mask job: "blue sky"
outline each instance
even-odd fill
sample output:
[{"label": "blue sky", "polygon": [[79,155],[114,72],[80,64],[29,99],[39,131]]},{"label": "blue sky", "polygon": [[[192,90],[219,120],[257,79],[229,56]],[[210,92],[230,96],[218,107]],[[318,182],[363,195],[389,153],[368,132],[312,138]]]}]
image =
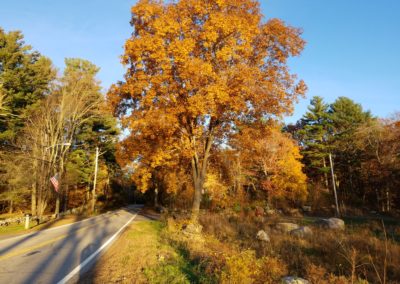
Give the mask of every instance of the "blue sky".
[{"label": "blue sky", "polygon": [[[298,119],[305,111],[310,98],[315,95],[323,96],[328,103],[340,96],[346,96],[360,103],[374,114],[384,118],[396,111],[400,111],[400,1],[394,0],[260,0],[262,11],[266,19],[276,17],[283,19],[288,24],[302,28],[307,45],[301,57],[290,60],[291,69],[301,78],[305,80],[309,88],[306,99],[301,101],[296,107],[294,115],[285,121],[292,122]],[[101,68],[99,77],[105,90],[117,80],[121,80],[124,72],[118,58],[123,52],[124,41],[129,37],[132,30],[129,24],[130,18],[130,7],[136,2],[131,0],[17,0],[3,0],[0,4],[0,26],[7,31],[20,30],[24,33],[26,42],[45,55],[51,58],[55,66],[62,70],[65,57],[80,57],[90,60]]]}]

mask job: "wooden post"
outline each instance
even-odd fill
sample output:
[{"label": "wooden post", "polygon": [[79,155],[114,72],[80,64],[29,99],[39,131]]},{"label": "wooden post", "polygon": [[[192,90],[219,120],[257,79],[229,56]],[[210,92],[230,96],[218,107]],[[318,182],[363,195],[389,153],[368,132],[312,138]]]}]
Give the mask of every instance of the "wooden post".
[{"label": "wooden post", "polygon": [[335,199],[336,211],[336,216],[340,216],[340,214],[338,202],[336,187],[336,184],[334,175],[334,171],[333,167],[332,156],[330,152],[329,154],[330,165],[331,171],[332,180],[334,195]]}]

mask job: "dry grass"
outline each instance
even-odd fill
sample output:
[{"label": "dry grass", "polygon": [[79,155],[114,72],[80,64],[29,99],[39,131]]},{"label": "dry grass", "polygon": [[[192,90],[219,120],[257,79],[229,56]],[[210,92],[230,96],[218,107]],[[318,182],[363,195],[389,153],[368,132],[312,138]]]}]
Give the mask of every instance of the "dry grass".
[{"label": "dry grass", "polygon": [[113,244],[100,259],[93,270],[78,282],[87,283],[146,283],[146,278],[143,272],[146,267],[157,263],[157,248],[158,244],[157,235],[152,233],[157,230],[155,223],[146,221],[132,223],[125,231],[118,240],[118,242]]},{"label": "dry grass", "polygon": [[[338,231],[322,229],[312,225],[313,236],[299,238],[281,233],[273,229],[275,222],[286,220],[281,218],[265,218],[242,214],[221,214],[206,212],[200,217],[200,222],[203,226],[203,238],[191,239],[183,236],[181,232],[182,223],[188,222],[176,216],[167,220],[168,236],[176,246],[185,252],[188,260],[197,266],[198,275],[207,275],[200,283],[279,283],[281,277],[287,275],[299,276],[308,279],[313,283],[325,284],[332,283],[340,284],[345,283],[400,283],[400,246],[397,235],[399,231],[398,227],[394,225],[387,228],[375,221],[365,222],[361,225],[348,225],[345,231]],[[262,243],[255,238],[257,232],[262,229],[267,231],[271,239],[271,243]],[[310,220],[296,220],[301,223],[310,223]]]},{"label": "dry grass", "polygon": [[190,283],[190,268],[177,251],[161,239],[162,224],[157,221],[139,221],[131,224],[113,245],[104,254],[97,263],[95,268],[81,277],[78,283],[178,283]]},{"label": "dry grass", "polygon": [[165,234],[176,247],[183,251],[187,261],[196,268],[192,270],[195,272],[197,281],[191,283],[225,283],[229,284],[264,283],[279,283],[279,281],[287,272],[285,264],[278,257],[269,256],[257,257],[255,251],[251,249],[242,249],[239,244],[233,241],[227,242],[227,235],[221,235],[225,240],[224,242],[209,234],[204,234],[201,236],[188,236],[182,233],[182,224],[188,221],[182,220],[176,221],[171,218],[167,220],[168,228]]}]

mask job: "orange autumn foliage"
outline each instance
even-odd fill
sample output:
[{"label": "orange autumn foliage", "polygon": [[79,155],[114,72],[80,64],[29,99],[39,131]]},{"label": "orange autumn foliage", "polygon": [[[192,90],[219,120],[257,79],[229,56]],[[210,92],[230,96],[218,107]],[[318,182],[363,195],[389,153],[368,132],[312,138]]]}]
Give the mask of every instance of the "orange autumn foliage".
[{"label": "orange autumn foliage", "polygon": [[163,168],[166,172],[180,168],[190,172],[194,190],[193,213],[198,212],[204,183],[206,178],[209,158],[222,141],[228,141],[237,124],[244,120],[258,121],[266,117],[277,118],[292,111],[293,103],[299,95],[303,95],[306,89],[305,84],[288,71],[287,62],[288,57],[300,55],[305,43],[301,38],[299,29],[288,26],[278,18],[263,22],[258,1],[248,0],[184,0],[176,1],[140,0],[132,9],[132,25],[134,29],[132,36],[126,41],[123,62],[128,68],[123,82],[113,85],[108,94],[108,99],[123,127],[130,131],[119,147],[119,160],[122,165],[137,163],[138,167],[133,174],[143,191],[148,190],[153,171]]},{"label": "orange autumn foliage", "polygon": [[306,182],[307,178],[302,170],[303,166],[300,160],[302,158],[298,147],[293,139],[287,133],[282,133],[277,125],[261,124],[256,127],[247,127],[242,129],[238,134],[235,140],[234,144],[239,152],[244,174],[248,183],[254,183],[254,180],[258,181],[260,189],[267,191],[269,199],[274,198],[285,198],[294,201],[304,201],[307,196],[307,186]]}]

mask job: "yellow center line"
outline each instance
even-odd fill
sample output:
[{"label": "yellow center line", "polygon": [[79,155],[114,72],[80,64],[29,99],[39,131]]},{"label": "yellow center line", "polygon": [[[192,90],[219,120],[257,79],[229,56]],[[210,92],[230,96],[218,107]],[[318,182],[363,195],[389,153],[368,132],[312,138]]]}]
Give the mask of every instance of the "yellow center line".
[{"label": "yellow center line", "polygon": [[62,239],[66,238],[69,235],[63,235],[41,243],[37,245],[33,246],[23,249],[8,253],[2,256],[0,256],[0,261],[16,256],[24,254],[36,249],[40,248],[55,242]]},{"label": "yellow center line", "polygon": [[52,239],[33,246],[8,253],[4,255],[0,256],[0,261],[11,258],[12,257],[28,253],[29,252],[48,245],[55,242],[65,238],[72,234],[91,227],[95,226],[99,223],[105,220],[100,220],[100,221],[88,226],[78,229],[74,231],[69,234],[65,234]]}]

